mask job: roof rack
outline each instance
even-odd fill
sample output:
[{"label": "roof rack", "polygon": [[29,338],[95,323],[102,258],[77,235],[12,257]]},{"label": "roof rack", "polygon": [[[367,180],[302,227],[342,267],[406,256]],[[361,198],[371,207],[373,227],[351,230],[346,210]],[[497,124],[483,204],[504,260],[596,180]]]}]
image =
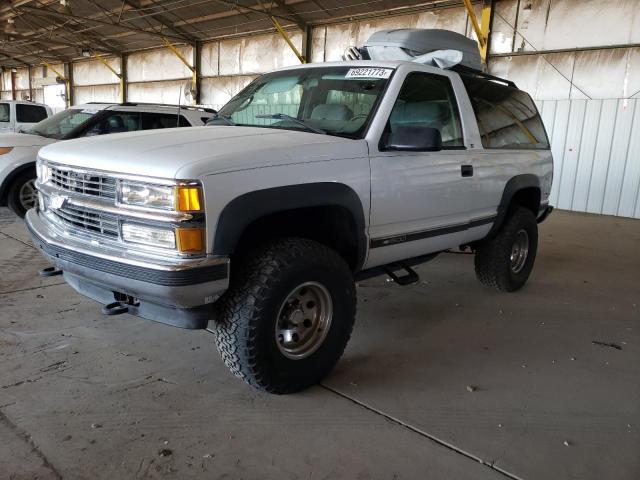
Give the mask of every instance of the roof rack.
[{"label": "roof rack", "polygon": [[517,88],[516,84],[513,81],[505,79],[471,68],[459,64],[450,68],[449,70],[455,71],[455,72],[469,76],[473,76],[477,78],[481,78],[502,83],[514,88]]},{"label": "roof rack", "polygon": [[201,111],[211,113],[218,113],[215,109],[207,107],[186,105],[169,104],[165,104],[149,102],[124,102],[120,103],[116,102],[87,102],[87,104],[103,104],[125,106],[155,106],[164,107],[179,108],[182,110]]}]

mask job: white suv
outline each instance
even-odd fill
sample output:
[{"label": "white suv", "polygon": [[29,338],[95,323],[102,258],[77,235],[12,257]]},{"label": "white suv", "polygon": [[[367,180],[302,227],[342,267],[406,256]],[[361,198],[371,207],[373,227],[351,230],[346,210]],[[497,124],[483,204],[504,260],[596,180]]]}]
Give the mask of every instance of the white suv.
[{"label": "white suv", "polygon": [[50,107],[46,105],[28,101],[0,100],[0,133],[15,132],[19,132],[28,129],[40,121],[52,116],[52,111]]},{"label": "white suv", "polygon": [[21,133],[0,133],[0,206],[7,206],[22,218],[27,210],[35,206],[38,198],[35,186],[36,171],[35,164],[39,149],[45,145],[63,140],[107,134],[165,128],[199,126],[203,125],[215,114],[215,110],[198,107],[181,107],[170,105],[135,103],[116,104],[110,103],[91,103],[72,107],[32,125],[27,129],[23,128]]},{"label": "white suv", "polygon": [[54,265],[43,274],[60,274],[79,292],[102,303],[104,314],[128,313],[182,327],[212,329],[223,360],[234,373],[253,386],[275,393],[293,392],[318,382],[338,362],[352,331],[356,309],[356,280],[386,273],[402,286],[418,279],[411,266],[429,260],[442,251],[461,246],[475,250],[477,276],[482,283],[509,292],[523,287],[532,270],[537,248],[537,222],[548,216],[553,167],[548,138],[533,100],[511,82],[466,69],[441,69],[413,62],[373,60],[301,65],[260,76],[229,102],[207,126],[184,131],[142,132],[110,138],[80,139],[40,150],[38,187],[44,202],[25,216],[35,244]]}]

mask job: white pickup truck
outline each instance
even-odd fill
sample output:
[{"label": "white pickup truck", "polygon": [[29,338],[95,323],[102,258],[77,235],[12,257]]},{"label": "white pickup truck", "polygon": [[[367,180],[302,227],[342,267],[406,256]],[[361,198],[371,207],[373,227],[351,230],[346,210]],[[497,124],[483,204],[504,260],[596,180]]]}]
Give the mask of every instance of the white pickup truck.
[{"label": "white pickup truck", "polygon": [[35,243],[54,266],[44,274],[63,273],[66,281],[79,292],[102,303],[104,313],[134,315],[187,328],[210,328],[227,367],[251,385],[274,393],[291,393],[318,382],[338,362],[351,334],[356,311],[356,280],[386,273],[401,285],[418,279],[411,267],[449,249],[462,246],[475,252],[476,274],[482,283],[508,292],[522,288],[532,271],[538,242],[537,223],[548,215],[553,166],[547,135],[533,100],[511,82],[463,68],[443,69],[408,61],[357,61],[300,65],[260,76],[238,94],[204,127],[120,134],[53,144],[40,150],[38,164],[39,208],[28,211],[26,221]]}]

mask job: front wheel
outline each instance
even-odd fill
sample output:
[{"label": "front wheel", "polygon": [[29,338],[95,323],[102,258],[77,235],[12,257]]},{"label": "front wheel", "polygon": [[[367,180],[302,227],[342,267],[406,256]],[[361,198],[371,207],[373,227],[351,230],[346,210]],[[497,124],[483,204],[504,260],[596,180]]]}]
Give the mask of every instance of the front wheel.
[{"label": "front wheel", "polygon": [[8,190],[7,202],[10,209],[17,215],[22,218],[26,215],[26,211],[37,206],[38,202],[38,193],[35,185],[36,179],[35,171],[31,170],[27,170],[14,178]]},{"label": "front wheel", "polygon": [[350,337],[355,319],[356,299],[354,280],[348,265],[336,252],[314,241],[298,238],[286,238],[268,242],[249,254],[236,267],[229,290],[222,299],[216,320],[211,322],[211,329],[215,334],[217,347],[227,367],[237,376],[258,389],[280,394],[298,391],[318,383],[334,366],[342,354]]},{"label": "front wheel", "polygon": [[501,228],[493,238],[481,242],[476,250],[475,261],[476,276],[482,284],[504,291],[511,292],[522,288],[528,279],[532,270],[537,252],[538,234],[536,218],[530,210],[522,207],[517,207],[510,212]]}]

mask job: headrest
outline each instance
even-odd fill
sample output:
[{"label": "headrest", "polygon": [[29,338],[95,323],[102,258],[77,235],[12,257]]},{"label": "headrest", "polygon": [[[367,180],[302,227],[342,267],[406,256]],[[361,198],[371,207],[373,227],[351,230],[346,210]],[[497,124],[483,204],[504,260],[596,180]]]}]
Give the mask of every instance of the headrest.
[{"label": "headrest", "polygon": [[121,116],[112,116],[108,119],[109,129],[114,130],[112,129],[124,128],[124,122]]},{"label": "headrest", "polygon": [[353,113],[347,106],[340,104],[321,104],[316,106],[313,110],[310,118],[316,120],[349,120],[353,117]]}]

